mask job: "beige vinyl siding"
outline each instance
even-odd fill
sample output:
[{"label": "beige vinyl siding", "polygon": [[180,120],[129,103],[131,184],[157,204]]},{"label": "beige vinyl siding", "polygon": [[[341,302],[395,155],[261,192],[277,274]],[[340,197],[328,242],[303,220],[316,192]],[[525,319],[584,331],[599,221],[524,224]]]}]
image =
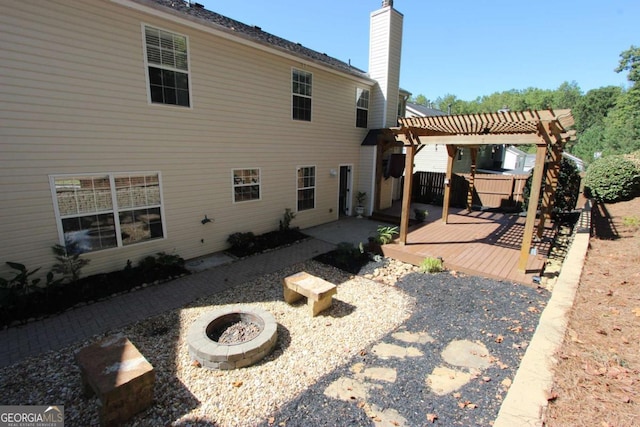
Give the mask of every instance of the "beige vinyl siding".
[{"label": "beige vinyl siding", "polygon": [[385,127],[392,127],[397,126],[399,94],[400,71],[402,40],[403,16],[393,9],[390,17],[391,23],[389,46],[389,59],[390,65],[388,69],[388,98],[389,102],[386,120]]},{"label": "beige vinyl siding", "polygon": [[365,204],[365,214],[370,215],[373,207],[374,183],[377,146],[362,146],[360,149],[360,168],[356,172],[357,182],[355,191],[352,192],[353,198],[352,204],[356,206],[355,195],[360,191],[366,192],[367,196]]},{"label": "beige vinyl siding", "polygon": [[402,36],[402,28],[403,16],[392,8],[383,8],[371,14],[369,65],[369,72],[372,78],[379,81],[372,96],[373,100],[371,110],[372,123],[371,127],[392,127],[397,125],[397,105],[399,94],[399,77]]},{"label": "beige vinyl siding", "polygon": [[[344,162],[353,163],[356,174],[359,168],[360,144],[367,130],[355,128],[354,91],[363,81],[311,66],[165,20],[103,0],[51,1],[23,0],[4,10],[1,17],[0,78],[0,193],[3,243],[0,259],[48,269],[53,259],[50,247],[59,241],[49,180],[50,175],[157,171],[161,173],[167,238],[82,255],[92,260],[83,273],[124,268],[128,258],[135,263],[144,256],[161,251],[177,254],[187,259],[225,249],[228,235],[236,231],[260,233],[276,229],[285,209],[296,207],[296,165],[316,165],[316,208],[298,214],[291,225],[304,228],[337,219],[338,178],[328,173]],[[143,23],[189,37],[191,108],[151,104],[148,100],[142,29]],[[313,73],[313,122],[292,121],[290,79],[293,66]],[[260,167],[262,200],[246,203],[232,203],[231,168]],[[200,223],[206,214],[214,222],[204,225]],[[7,273],[3,264],[0,275]]]},{"label": "beige vinyl siding", "polygon": [[388,70],[387,51],[387,41],[388,15],[384,15],[374,12],[371,19],[369,59],[369,72],[372,77],[378,80],[378,82],[371,94],[370,111],[370,128],[380,128],[384,127],[384,121],[386,97],[386,89],[387,85],[386,76]]}]

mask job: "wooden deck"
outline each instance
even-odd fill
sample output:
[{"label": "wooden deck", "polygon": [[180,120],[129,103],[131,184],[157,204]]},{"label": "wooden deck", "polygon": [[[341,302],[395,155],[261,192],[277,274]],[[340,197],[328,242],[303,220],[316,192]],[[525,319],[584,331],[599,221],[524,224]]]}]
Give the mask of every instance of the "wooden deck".
[{"label": "wooden deck", "polygon": [[530,255],[525,273],[517,271],[525,222],[525,218],[517,215],[482,211],[467,212],[466,210],[450,208],[449,223],[445,224],[441,218],[441,207],[420,204],[429,211],[427,222],[410,226],[406,245],[401,245],[396,242],[383,246],[384,256],[417,265],[426,257],[441,257],[447,269],[489,278],[526,284],[533,284],[533,276],[541,276],[554,234],[552,224],[547,224],[541,242],[534,242],[533,247],[537,253]]}]

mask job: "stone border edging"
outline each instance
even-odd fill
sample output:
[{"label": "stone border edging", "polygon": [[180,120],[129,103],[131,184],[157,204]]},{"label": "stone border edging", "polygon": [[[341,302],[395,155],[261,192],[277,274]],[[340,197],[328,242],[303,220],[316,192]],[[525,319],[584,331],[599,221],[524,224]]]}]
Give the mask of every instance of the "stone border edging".
[{"label": "stone border edging", "polygon": [[[574,302],[589,244],[590,234],[590,212],[592,204],[588,201],[580,217],[574,238],[547,306],[541,314],[538,326],[516,373],[514,380],[492,427],[533,426],[543,426],[545,411],[548,405],[550,391],[553,385],[553,370],[557,362],[556,353],[563,343],[568,323],[568,317]],[[585,227],[585,221],[589,223]]]}]

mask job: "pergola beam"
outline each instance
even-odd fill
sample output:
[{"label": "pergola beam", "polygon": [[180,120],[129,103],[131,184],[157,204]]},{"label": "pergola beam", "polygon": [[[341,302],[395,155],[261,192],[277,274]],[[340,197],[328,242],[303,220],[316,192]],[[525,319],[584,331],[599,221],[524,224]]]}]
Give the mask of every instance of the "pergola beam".
[{"label": "pergola beam", "polygon": [[[538,138],[529,134],[524,133],[520,134],[495,134],[485,135],[481,134],[473,135],[447,135],[421,130],[412,130],[412,133],[419,139],[422,144],[440,144],[449,145],[478,146],[496,144],[520,145],[535,144],[538,142]],[[427,143],[422,141],[428,140]]]}]

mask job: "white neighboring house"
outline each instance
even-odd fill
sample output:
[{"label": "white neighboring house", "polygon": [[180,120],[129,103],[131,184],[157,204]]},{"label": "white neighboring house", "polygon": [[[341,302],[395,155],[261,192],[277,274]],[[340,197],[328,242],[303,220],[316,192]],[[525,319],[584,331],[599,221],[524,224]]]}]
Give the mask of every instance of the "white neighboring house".
[{"label": "white neighboring house", "polygon": [[514,146],[507,146],[504,152],[504,157],[502,165],[502,168],[508,171],[517,171],[520,173],[528,173],[535,164],[535,154],[528,154],[525,152]]},{"label": "white neighboring house", "polygon": [[342,212],[352,215],[357,191],[375,192],[376,147],[361,146],[368,130],[395,126],[397,119],[403,17],[388,0],[370,14],[370,50],[369,73],[358,69],[345,62],[216,13],[188,0],[84,0],[42,1],[28,0],[6,3],[0,28],[0,196],[2,200],[0,276],[8,276],[7,260],[48,271],[54,260],[51,248],[56,243],[75,242],[91,262],[82,272],[86,274],[122,269],[127,263],[163,251],[188,259],[226,249],[228,236],[235,232],[262,233],[276,229],[287,207],[297,213],[293,225],[304,228],[336,220]]},{"label": "white neighboring house", "polygon": [[[505,173],[516,174],[525,174],[530,172],[535,165],[535,159],[536,155],[531,153],[527,153],[514,146],[508,146],[505,150],[503,165],[502,167],[506,170]],[[562,157],[567,159],[572,160],[576,166],[579,172],[583,172],[585,169],[583,160],[563,150]]]}]

